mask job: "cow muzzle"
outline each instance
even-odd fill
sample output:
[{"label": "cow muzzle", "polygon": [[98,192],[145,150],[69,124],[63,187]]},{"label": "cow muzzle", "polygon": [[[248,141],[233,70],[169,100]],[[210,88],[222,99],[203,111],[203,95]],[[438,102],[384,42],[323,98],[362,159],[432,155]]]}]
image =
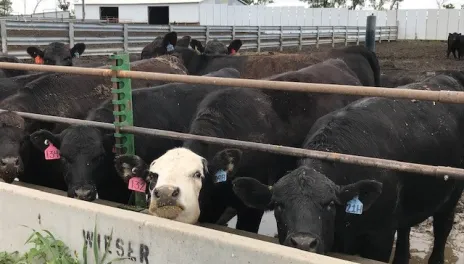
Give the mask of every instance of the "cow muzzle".
[{"label": "cow muzzle", "polygon": [[22,172],[23,174],[23,168],[22,161],[20,157],[6,157],[0,159],[0,174],[2,179],[7,183],[12,183],[16,177],[17,178]]},{"label": "cow muzzle", "polygon": [[75,198],[81,200],[88,201],[92,201],[96,200],[97,196],[97,191],[95,187],[91,185],[87,185],[85,186],[81,186],[77,188],[75,188],[70,192],[68,192],[68,196],[72,197],[70,198]]},{"label": "cow muzzle", "polygon": [[161,186],[153,190],[153,194],[151,198],[149,209],[149,213],[156,216],[169,219],[176,219],[179,215],[185,208],[177,201],[180,195],[180,188],[173,186]]},{"label": "cow muzzle", "polygon": [[293,233],[295,234],[290,234],[286,239],[283,245],[314,253],[316,253],[321,254],[323,250],[321,246],[322,246],[321,240],[317,238],[306,233]]}]

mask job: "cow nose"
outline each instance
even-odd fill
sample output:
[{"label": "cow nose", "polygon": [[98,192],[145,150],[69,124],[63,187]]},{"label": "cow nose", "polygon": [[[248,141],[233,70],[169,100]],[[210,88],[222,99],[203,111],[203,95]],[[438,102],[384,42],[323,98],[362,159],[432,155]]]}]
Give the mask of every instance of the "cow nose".
[{"label": "cow nose", "polygon": [[319,246],[319,240],[310,236],[297,234],[290,237],[289,240],[288,246],[289,246],[302,250],[316,253]]},{"label": "cow nose", "polygon": [[157,199],[164,198],[175,198],[175,199],[179,196],[180,192],[180,188],[179,187],[171,186],[160,186],[162,187],[155,188],[154,191],[154,195]]},{"label": "cow nose", "polygon": [[75,190],[75,194],[77,199],[83,200],[87,201],[94,200],[94,193],[89,189],[79,188]]},{"label": "cow nose", "polygon": [[19,167],[20,163],[20,161],[19,157],[6,157],[1,159],[0,162],[2,166],[6,166]]}]

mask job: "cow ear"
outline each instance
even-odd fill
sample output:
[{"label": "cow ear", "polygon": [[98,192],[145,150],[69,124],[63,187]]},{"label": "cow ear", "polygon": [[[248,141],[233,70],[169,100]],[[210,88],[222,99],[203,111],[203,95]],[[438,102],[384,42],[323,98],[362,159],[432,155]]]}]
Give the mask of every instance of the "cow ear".
[{"label": "cow ear", "polygon": [[204,53],[205,49],[205,48],[200,41],[196,40],[197,39],[192,39],[190,44],[193,49],[196,50],[201,53]]},{"label": "cow ear", "polygon": [[36,58],[38,56],[42,58],[44,57],[44,54],[42,50],[37,47],[33,46],[31,46],[27,48],[27,52],[32,58]]},{"label": "cow ear", "polygon": [[242,155],[242,151],[238,149],[225,149],[215,154],[214,158],[213,156],[212,165],[213,167],[226,172],[228,176],[234,176],[236,172]]},{"label": "cow ear", "polygon": [[373,180],[362,180],[355,183],[344,186],[341,187],[337,195],[337,204],[345,206],[348,202],[355,201],[357,197],[357,199],[362,203],[363,207],[363,212],[368,210],[374,203],[381,194],[382,193],[383,183]]},{"label": "cow ear", "polygon": [[60,148],[60,144],[61,144],[59,135],[54,134],[49,131],[45,130],[40,130],[31,134],[29,138],[32,143],[35,147],[41,151],[45,151],[45,150],[49,145],[50,143],[54,145],[56,148]]},{"label": "cow ear", "polygon": [[74,46],[70,51],[72,57],[78,57],[83,54],[86,48],[86,45],[83,43],[78,43],[74,45]]},{"label": "cow ear", "polygon": [[242,41],[239,39],[235,39],[237,40],[233,40],[229,45],[228,47],[229,55],[233,49],[234,51],[237,52],[238,52],[242,45]]},{"label": "cow ear", "polygon": [[252,208],[263,210],[272,210],[271,197],[272,199],[272,187],[263,184],[257,180],[253,178],[243,177],[232,180],[233,190],[234,192],[245,205]]},{"label": "cow ear", "polygon": [[124,180],[127,181],[133,177],[139,177],[145,179],[148,171],[148,167],[146,163],[139,156],[135,155],[120,155],[116,157],[114,162],[117,174]]},{"label": "cow ear", "polygon": [[114,134],[112,133],[108,134],[104,134],[103,137],[103,144],[105,151],[105,152],[110,153],[108,152],[113,152],[113,150],[115,146],[115,141]]}]

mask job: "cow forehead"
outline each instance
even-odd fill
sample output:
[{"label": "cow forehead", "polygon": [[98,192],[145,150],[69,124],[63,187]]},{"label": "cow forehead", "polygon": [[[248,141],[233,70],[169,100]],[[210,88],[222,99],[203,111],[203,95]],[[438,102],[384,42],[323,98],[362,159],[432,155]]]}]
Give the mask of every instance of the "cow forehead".
[{"label": "cow forehead", "polygon": [[203,158],[195,153],[187,149],[183,148],[177,148],[168,151],[162,156],[154,161],[150,166],[150,171],[157,174],[161,177],[164,175],[170,175],[172,174],[179,175],[187,173],[188,174],[198,171],[203,174]]}]

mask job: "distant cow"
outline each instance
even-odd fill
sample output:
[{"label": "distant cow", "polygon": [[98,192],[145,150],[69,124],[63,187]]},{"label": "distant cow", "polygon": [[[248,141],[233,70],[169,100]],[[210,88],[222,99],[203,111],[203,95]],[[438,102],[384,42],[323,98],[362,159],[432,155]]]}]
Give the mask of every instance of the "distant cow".
[{"label": "distant cow", "polygon": [[201,75],[226,67],[232,67],[238,70],[241,74],[242,78],[253,79],[259,79],[290,71],[295,71],[323,61],[330,58],[340,58],[344,60],[362,81],[363,85],[370,86],[379,86],[380,69],[376,55],[368,50],[364,47],[350,47],[339,49],[335,49],[328,52],[323,52],[307,54],[292,54],[236,56],[218,55],[198,54],[193,50],[178,47],[172,54],[181,58],[190,75]]},{"label": "distant cow", "polygon": [[[84,200],[93,201],[96,197],[97,191],[100,198],[118,202],[127,203],[130,192],[127,187],[127,182],[133,175],[122,175],[123,179],[116,174],[113,154],[114,138],[114,131],[106,131],[87,126],[72,126],[57,134],[42,130],[31,135],[32,140],[39,149],[43,151],[45,140],[53,142],[60,152],[62,159],[61,175],[65,178],[68,196]],[[208,93],[221,88],[214,85],[198,85],[171,83],[162,86],[133,90],[133,105],[134,125],[144,127],[183,132],[187,131],[198,104]],[[150,160],[157,158],[169,149],[180,145],[181,141],[145,135],[135,135],[135,149],[137,154],[145,159]],[[103,104],[88,115],[87,120],[114,123],[113,106],[110,100],[106,100]],[[209,75],[219,77],[239,78],[239,73],[233,69],[224,69]]]},{"label": "distant cow", "polygon": [[226,47],[223,43],[216,39],[213,39],[207,43],[204,53],[210,55],[232,55],[239,51],[242,45],[242,41],[238,39],[234,40]]},{"label": "distant cow", "polygon": [[36,64],[54,65],[65,66],[73,66],[73,58],[77,58],[85,52],[86,45],[83,43],[78,43],[74,45],[71,49],[63,43],[57,42],[52,42],[43,50],[37,47],[33,46],[27,48],[27,52],[34,60]]},{"label": "distant cow", "polygon": [[[409,229],[433,215],[434,223],[434,248],[428,263],[443,263],[445,244],[453,224],[455,206],[460,198],[464,186],[462,180],[446,179],[415,174],[308,158],[301,158],[295,170],[287,174],[271,187],[250,178],[237,178],[233,183],[235,193],[250,207],[265,210],[274,210],[280,243],[289,246],[304,250],[323,254],[334,251],[385,262],[389,261],[395,234],[397,230],[396,254],[393,263],[409,263]],[[307,149],[397,160],[441,166],[462,167],[464,106],[423,101],[400,100],[373,97],[357,100],[344,108],[320,117],[310,130],[302,147]],[[452,72],[447,75],[435,76],[418,83],[408,85],[404,88],[417,89],[464,91],[464,73]]]},{"label": "distant cow", "polygon": [[154,41],[144,47],[141,53],[141,59],[147,59],[160,56],[169,54],[173,52],[176,46],[201,52],[203,52],[204,48],[198,40],[193,39],[189,36],[184,36],[179,41],[176,32],[169,32],[164,36],[160,36],[156,37]]},{"label": "distant cow", "polygon": [[[84,118],[89,111],[112,96],[111,92],[112,84],[109,78],[101,76],[84,76],[69,74],[54,73],[42,76],[29,83],[14,94],[4,99],[0,104],[0,109],[15,111],[29,112],[41,114],[75,118]],[[0,160],[4,159],[12,169],[0,166],[0,177],[6,182],[10,183],[16,178],[22,181],[54,188],[58,188],[46,172],[40,174],[41,169],[46,169],[53,161],[46,161],[43,152],[31,148],[29,135],[38,129],[47,129],[53,131],[56,127],[56,123],[25,119],[23,122],[21,117],[14,117],[14,112],[4,116],[5,120],[0,119],[0,145],[7,145],[11,147],[0,148]],[[177,57],[162,56],[148,60],[144,60],[131,63],[131,70],[140,71],[186,74],[181,63],[176,64]],[[135,79],[131,82],[134,88],[142,88],[160,84],[164,82]],[[19,128],[10,128],[11,120],[16,120],[12,124],[25,123]]]},{"label": "distant cow", "polygon": [[384,74],[380,76],[380,86],[383,87],[390,88],[394,88],[412,83],[416,81],[415,79],[409,76],[395,76]]},{"label": "distant cow", "polygon": [[[202,222],[216,223],[227,207],[234,207],[238,213],[237,229],[253,232],[257,232],[263,211],[247,208],[232,192],[231,180],[247,175],[267,184],[276,181],[280,171],[286,171],[293,163],[293,158],[272,155],[253,151],[245,151],[189,140],[185,140],[182,148],[171,150],[149,164],[150,160],[144,160],[150,165],[148,178],[154,181],[151,199],[151,211],[156,215],[189,223]],[[261,91],[234,89],[228,89],[209,94],[199,106],[195,118],[191,123],[189,133],[224,138],[244,140],[256,142],[294,146],[300,145],[313,121],[322,115],[342,107],[358,98],[354,96],[297,92],[289,95],[285,92],[279,93],[271,93],[266,90]],[[275,79],[290,81],[329,83],[360,85],[355,73],[350,70],[344,61],[337,59],[332,59],[295,72],[284,74]],[[163,210],[161,200],[166,205],[182,208],[182,212],[165,213],[171,209]],[[199,173],[201,180],[191,178],[195,171]],[[144,164],[140,159],[135,158],[131,164]]]},{"label": "distant cow", "polygon": [[461,46],[460,40],[461,34],[462,33],[458,33],[454,32],[456,33],[449,33],[448,37],[447,46],[448,44],[447,51],[447,58],[449,58],[450,53],[453,53],[454,58],[456,59],[456,50],[458,51],[458,55],[460,54]]},{"label": "distant cow", "polygon": [[[1,69],[0,72],[0,78],[8,78],[17,76],[24,75],[28,73],[26,70],[22,70],[6,69]],[[22,63],[22,61],[17,58],[13,56],[2,55],[4,56],[0,56],[0,62],[18,63]]]}]

